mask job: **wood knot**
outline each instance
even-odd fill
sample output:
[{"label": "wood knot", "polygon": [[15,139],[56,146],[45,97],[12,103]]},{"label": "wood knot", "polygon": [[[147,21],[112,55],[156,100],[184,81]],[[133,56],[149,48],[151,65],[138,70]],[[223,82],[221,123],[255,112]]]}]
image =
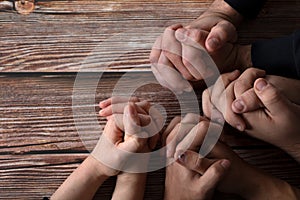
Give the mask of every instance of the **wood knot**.
[{"label": "wood knot", "polygon": [[34,0],[18,0],[16,1],[15,2],[15,8],[17,12],[21,14],[26,15],[30,14],[34,9],[35,5],[34,7]]}]

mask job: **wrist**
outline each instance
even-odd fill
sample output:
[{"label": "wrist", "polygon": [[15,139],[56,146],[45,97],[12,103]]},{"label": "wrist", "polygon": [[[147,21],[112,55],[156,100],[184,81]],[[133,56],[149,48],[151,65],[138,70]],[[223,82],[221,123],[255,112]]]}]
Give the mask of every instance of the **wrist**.
[{"label": "wrist", "polygon": [[105,180],[109,178],[111,176],[107,175],[109,173],[106,173],[107,169],[106,171],[106,166],[105,166],[95,158],[93,156],[89,155],[87,159],[87,161],[89,164],[90,169],[93,173],[94,177],[99,180]]},{"label": "wrist", "polygon": [[215,0],[207,10],[207,11],[204,12],[202,16],[205,16],[217,13],[217,14],[222,15],[223,18],[228,20],[229,21],[236,27],[242,22],[243,18],[244,17],[233,8],[223,0]]}]

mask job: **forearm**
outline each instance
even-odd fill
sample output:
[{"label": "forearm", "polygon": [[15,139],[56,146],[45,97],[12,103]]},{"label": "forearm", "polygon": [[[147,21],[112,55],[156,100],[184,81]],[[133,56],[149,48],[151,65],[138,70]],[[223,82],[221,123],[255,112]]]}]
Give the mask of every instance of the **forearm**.
[{"label": "forearm", "polygon": [[144,196],[145,185],[146,183],[146,178],[147,174],[145,173],[123,173],[119,175],[118,176],[115,189],[113,195],[112,200],[119,200],[123,199],[130,200],[142,200]]},{"label": "forearm", "polygon": [[248,174],[248,180],[249,180],[242,191],[240,191],[239,195],[243,197],[243,198],[247,200],[266,199],[284,199],[295,200],[299,199],[299,190],[293,187],[286,182],[274,177],[264,173],[264,172],[255,169],[253,174]]},{"label": "forearm", "polygon": [[101,166],[97,160],[91,156],[88,156],[80,166],[72,173],[51,197],[52,200],[62,200],[60,199],[69,200],[73,200],[92,199],[97,190],[108,177],[101,172]]}]

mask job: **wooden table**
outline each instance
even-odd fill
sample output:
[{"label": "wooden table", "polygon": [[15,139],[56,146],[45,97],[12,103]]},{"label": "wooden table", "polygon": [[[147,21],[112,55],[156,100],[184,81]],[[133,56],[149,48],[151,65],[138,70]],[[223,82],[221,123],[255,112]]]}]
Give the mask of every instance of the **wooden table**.
[{"label": "wooden table", "polygon": [[[187,23],[201,14],[210,4],[212,0],[192,0],[184,1],[166,0],[140,1],[136,0],[96,1],[56,1],[40,0],[35,2],[35,11],[28,15],[21,15],[11,10],[0,10],[0,162],[0,199],[41,199],[45,196],[50,196],[66,178],[84,159],[89,153],[78,134],[73,119],[80,117],[81,121],[77,122],[78,126],[88,131],[87,140],[92,143],[96,141],[98,132],[90,122],[98,112],[97,102],[111,96],[115,84],[125,73],[136,79],[153,80],[148,59],[150,48],[156,37],[169,25],[176,23]],[[241,134],[226,135],[226,141],[242,158],[273,175],[286,181],[295,186],[300,187],[300,167],[293,159],[275,147]],[[270,0],[256,20],[244,23],[239,30],[239,43],[248,43],[258,39],[275,37],[290,33],[300,26],[300,0]],[[178,104],[173,94],[157,85],[144,85],[135,93],[154,102],[160,102],[167,111],[169,119],[181,113]],[[163,199],[164,169],[150,173],[146,190],[145,199]],[[72,112],[72,94],[77,73],[83,74],[82,95],[78,95],[83,107],[93,108],[93,113],[81,115]],[[110,199],[115,179],[111,178],[99,190],[95,199]],[[98,84],[93,102],[85,101],[91,94],[89,90],[97,83],[99,72],[105,72]],[[239,199],[236,197],[218,194],[215,199]],[[105,119],[98,117],[100,124],[104,125]],[[202,88],[199,88],[197,93],[200,100]],[[98,60],[92,61],[94,54]],[[123,49],[124,45],[131,48]],[[124,87],[130,87],[130,82]]]}]

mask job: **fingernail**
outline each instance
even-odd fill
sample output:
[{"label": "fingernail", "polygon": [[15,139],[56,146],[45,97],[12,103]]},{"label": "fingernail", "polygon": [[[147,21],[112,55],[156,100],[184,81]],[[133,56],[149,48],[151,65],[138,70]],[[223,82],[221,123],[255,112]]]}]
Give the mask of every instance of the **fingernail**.
[{"label": "fingernail", "polygon": [[234,105],[234,106],[236,109],[237,110],[241,112],[244,110],[245,106],[244,102],[242,100],[238,99],[239,100],[235,100]]},{"label": "fingernail", "polygon": [[219,40],[216,38],[212,38],[208,40],[208,44],[210,47],[211,48],[214,50],[218,48],[220,44]]},{"label": "fingernail", "polygon": [[258,91],[262,91],[267,85],[268,83],[263,79],[259,80],[256,84],[256,88]]},{"label": "fingernail", "polygon": [[183,90],[186,92],[192,92],[193,91],[193,87],[189,85],[190,86],[188,86]]},{"label": "fingernail", "polygon": [[178,29],[177,32],[178,32],[177,37],[178,40],[182,42],[185,41],[186,37],[186,35],[187,31],[183,29]]},{"label": "fingernail", "polygon": [[102,114],[103,116],[104,110],[100,110],[99,113],[102,117]]},{"label": "fingernail", "polygon": [[185,154],[183,153],[178,156],[178,160],[182,163],[186,162],[185,161]]},{"label": "fingernail", "polygon": [[231,163],[229,162],[231,161],[226,160],[222,160],[224,161],[221,161],[220,165],[221,163],[221,165],[224,169],[228,169],[229,168]]},{"label": "fingernail", "polygon": [[239,124],[235,127],[240,131],[244,131],[244,129],[242,125]]}]

